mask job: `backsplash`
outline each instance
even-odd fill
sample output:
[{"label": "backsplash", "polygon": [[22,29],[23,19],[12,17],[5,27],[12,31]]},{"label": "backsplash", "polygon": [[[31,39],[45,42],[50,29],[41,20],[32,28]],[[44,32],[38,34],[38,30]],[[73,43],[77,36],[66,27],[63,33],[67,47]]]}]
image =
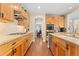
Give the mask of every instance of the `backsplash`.
[{"label": "backsplash", "polygon": [[0,34],[7,34],[19,32],[25,32],[26,31],[24,26],[20,26],[16,24],[18,23],[11,22],[13,23],[4,23],[0,22]]}]

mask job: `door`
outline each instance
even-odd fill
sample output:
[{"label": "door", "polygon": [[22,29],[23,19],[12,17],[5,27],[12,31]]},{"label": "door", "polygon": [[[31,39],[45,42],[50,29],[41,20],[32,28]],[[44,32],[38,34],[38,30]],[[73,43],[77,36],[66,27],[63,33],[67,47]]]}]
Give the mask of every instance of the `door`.
[{"label": "door", "polygon": [[58,56],[66,56],[66,50],[59,46],[58,47]]},{"label": "door", "polygon": [[6,56],[13,56],[13,50],[12,49],[8,51]]},{"label": "door", "polygon": [[77,50],[78,52],[77,47],[79,47],[70,43],[67,45],[67,55],[70,56],[77,56]]},{"label": "door", "polygon": [[26,40],[24,40],[24,43],[23,41],[21,48],[22,46],[22,55],[23,57],[26,51]]},{"label": "door", "polygon": [[13,49],[14,51],[14,56],[21,56],[22,54],[21,45],[20,45]]}]

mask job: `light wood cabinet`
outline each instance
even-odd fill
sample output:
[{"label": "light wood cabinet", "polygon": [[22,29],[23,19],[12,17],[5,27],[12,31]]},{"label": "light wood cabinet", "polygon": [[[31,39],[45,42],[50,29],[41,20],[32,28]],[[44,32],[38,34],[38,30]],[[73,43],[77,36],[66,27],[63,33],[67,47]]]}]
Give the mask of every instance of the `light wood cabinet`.
[{"label": "light wood cabinet", "polygon": [[13,10],[12,5],[11,3],[1,3],[1,18],[4,19],[9,20],[13,20],[14,18]]},{"label": "light wood cabinet", "polygon": [[65,27],[65,17],[63,16],[46,16],[46,24],[53,24],[57,27]]},{"label": "light wood cabinet", "polygon": [[[56,56],[79,56],[79,46],[72,43],[64,40],[55,36],[52,36],[51,42],[52,41],[50,46],[50,50],[51,50],[53,55]],[[52,47],[52,48],[51,49],[51,47]]]},{"label": "light wood cabinet", "polygon": [[22,49],[22,55],[23,57],[26,52],[27,48],[26,49],[27,44],[26,46],[27,40],[23,40],[25,41],[23,42],[21,47]]},{"label": "light wood cabinet", "polygon": [[65,56],[67,51],[66,52],[65,46],[65,42],[62,40],[61,40],[58,38],[54,36],[52,36],[52,43],[51,41],[52,45],[51,44],[52,49],[51,50],[54,56]]},{"label": "light wood cabinet", "polygon": [[21,50],[22,52],[21,47],[21,45],[17,46],[15,49],[15,47],[13,48],[14,54],[14,56],[21,56],[22,54]]},{"label": "light wood cabinet", "polygon": [[77,49],[79,49],[78,46],[75,45],[71,43],[67,43],[67,55],[70,56],[78,56],[79,54],[76,53],[79,53]]},{"label": "light wood cabinet", "polygon": [[7,56],[13,56],[14,54],[12,49],[8,51],[6,55]]},{"label": "light wood cabinet", "polygon": [[65,56],[66,54],[66,50],[59,46],[57,47],[58,49],[58,51],[57,54],[58,52],[57,56]]},{"label": "light wood cabinet", "polygon": [[32,42],[32,34],[27,34],[29,35],[25,35],[14,40],[5,44],[1,46],[0,47],[0,56],[24,56],[30,46]]},{"label": "light wood cabinet", "polygon": [[23,37],[24,40],[21,47],[22,49],[22,55],[26,55],[25,54],[30,46],[32,42],[32,35],[28,35],[30,36]]},{"label": "light wood cabinet", "polygon": [[55,20],[53,16],[46,16],[46,24],[55,24]]}]

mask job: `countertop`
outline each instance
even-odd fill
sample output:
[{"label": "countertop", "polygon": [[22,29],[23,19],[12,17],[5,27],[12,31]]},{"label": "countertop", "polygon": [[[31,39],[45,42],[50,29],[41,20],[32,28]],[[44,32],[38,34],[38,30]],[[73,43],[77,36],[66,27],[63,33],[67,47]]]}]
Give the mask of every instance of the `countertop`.
[{"label": "countertop", "polygon": [[24,34],[20,35],[1,35],[0,33],[0,45],[4,44],[13,40],[15,40],[15,39],[25,35],[27,35],[33,32],[29,31]]},{"label": "countertop", "polygon": [[78,38],[69,36],[65,35],[70,33],[50,33],[50,35],[52,35],[62,39],[68,42],[70,42],[74,44],[79,46],[79,38],[77,37]]}]

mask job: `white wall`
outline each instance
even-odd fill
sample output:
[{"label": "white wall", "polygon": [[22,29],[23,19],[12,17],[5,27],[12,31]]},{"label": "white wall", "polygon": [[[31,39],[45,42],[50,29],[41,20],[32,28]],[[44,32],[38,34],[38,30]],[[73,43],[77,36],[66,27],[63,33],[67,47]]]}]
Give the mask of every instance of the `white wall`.
[{"label": "white wall", "polygon": [[73,22],[72,24],[73,20],[79,19],[79,8],[73,11],[67,15],[67,24],[66,29],[67,27],[67,32],[73,32],[73,26],[72,28]]}]

